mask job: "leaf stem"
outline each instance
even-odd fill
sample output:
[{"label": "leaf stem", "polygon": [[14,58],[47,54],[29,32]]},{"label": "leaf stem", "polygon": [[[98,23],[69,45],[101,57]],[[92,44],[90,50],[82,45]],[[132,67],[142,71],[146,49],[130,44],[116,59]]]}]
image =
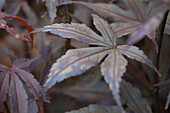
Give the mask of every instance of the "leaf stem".
[{"label": "leaf stem", "polygon": [[149,40],[150,45],[153,53],[154,53],[154,46],[152,40],[148,38]]},{"label": "leaf stem", "polygon": [[153,88],[149,82],[143,74],[133,65],[128,61],[128,64],[139,74],[144,81],[145,81],[146,85],[151,92],[153,90]]}]

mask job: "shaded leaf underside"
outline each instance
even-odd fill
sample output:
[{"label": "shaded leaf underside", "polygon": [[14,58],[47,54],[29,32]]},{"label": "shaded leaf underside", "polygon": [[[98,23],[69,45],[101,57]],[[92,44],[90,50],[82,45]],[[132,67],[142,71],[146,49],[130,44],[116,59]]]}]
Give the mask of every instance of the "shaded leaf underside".
[{"label": "shaded leaf underside", "polygon": [[144,98],[143,100],[140,90],[138,88],[134,87],[129,83],[124,81],[122,81],[122,84],[121,89],[122,95],[127,103],[127,104],[131,110],[132,109],[135,113],[152,113],[151,109],[148,103]]}]

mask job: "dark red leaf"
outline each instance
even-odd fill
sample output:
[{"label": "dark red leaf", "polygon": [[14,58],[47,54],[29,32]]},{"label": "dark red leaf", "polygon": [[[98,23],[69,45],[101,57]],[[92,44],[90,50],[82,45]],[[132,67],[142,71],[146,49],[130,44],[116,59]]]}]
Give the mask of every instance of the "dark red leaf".
[{"label": "dark red leaf", "polygon": [[19,69],[17,68],[21,69],[19,68],[25,68],[29,66],[30,66],[30,64],[36,59],[34,58],[32,59],[18,59],[13,62],[13,68]]},{"label": "dark red leaf", "polygon": [[18,77],[14,72],[11,72],[11,81],[9,89],[10,102],[12,111],[10,112],[15,113],[27,113],[28,111],[28,100],[27,102],[28,97],[24,88],[21,81]]},{"label": "dark red leaf", "polygon": [[0,72],[0,105],[5,101],[7,96],[9,85],[9,72],[7,71],[2,71],[4,72]]},{"label": "dark red leaf", "polygon": [[[43,112],[43,102],[42,98],[43,94],[41,93],[42,89],[42,88],[38,82],[34,77],[33,75],[21,69],[13,69],[13,71],[15,71],[26,84],[26,85],[29,89],[29,90],[34,96],[35,100],[38,100],[38,102],[41,112]],[[43,98],[45,102],[45,100],[47,99]]]},{"label": "dark red leaf", "polygon": [[[35,59],[35,58],[33,59],[18,59],[13,62],[13,64],[12,68],[9,68],[1,64],[0,65],[0,89],[0,104],[2,104],[2,102],[6,100],[6,97],[7,93],[9,94],[10,98],[11,108],[13,113],[28,113],[28,102],[27,98],[28,98],[27,94],[23,86],[23,85],[22,81],[25,82],[25,83],[28,88],[29,92],[33,94],[35,102],[37,101],[40,108],[40,112],[43,113],[44,109],[43,108],[43,101],[49,102],[48,101],[44,94],[42,94],[42,88],[39,83],[34,77],[31,73],[25,72],[27,71],[20,69],[23,68],[27,68]],[[10,81],[10,88],[9,85],[9,79]],[[10,79],[9,76],[9,72],[10,74]],[[21,81],[20,79],[21,79],[23,80]],[[8,91],[9,88],[9,93]]]}]

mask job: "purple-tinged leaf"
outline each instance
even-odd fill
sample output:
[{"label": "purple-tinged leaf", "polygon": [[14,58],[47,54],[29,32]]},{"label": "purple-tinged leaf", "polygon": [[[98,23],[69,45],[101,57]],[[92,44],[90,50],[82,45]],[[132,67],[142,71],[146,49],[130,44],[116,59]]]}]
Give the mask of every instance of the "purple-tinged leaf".
[{"label": "purple-tinged leaf", "polygon": [[115,35],[110,31],[112,31],[110,25],[106,22],[108,21],[103,20],[103,19],[96,15],[92,15],[93,17],[94,22],[93,22],[98,31],[100,31],[101,32],[104,39],[105,40],[107,41],[105,42],[109,42],[109,44],[113,46],[116,45],[116,36],[112,36]]},{"label": "purple-tinged leaf", "polygon": [[16,56],[15,56],[13,51],[5,47],[6,48],[0,48],[0,52],[8,56],[9,56],[12,61],[12,62],[16,60]]},{"label": "purple-tinged leaf", "polygon": [[120,50],[118,51],[131,59],[134,59],[140,62],[145,63],[150,67],[153,69],[154,69],[155,73],[156,72],[160,77],[161,75],[154,65],[152,63],[147,57],[148,56],[144,55],[143,51],[139,50],[139,48],[134,46],[122,45],[123,46],[118,46],[117,49]]},{"label": "purple-tinged leaf", "polygon": [[8,91],[9,85],[9,72],[7,71],[2,71],[4,72],[0,72],[0,107],[2,104],[6,99]]},{"label": "purple-tinged leaf", "polygon": [[111,47],[110,42],[106,42],[104,38],[98,35],[94,32],[88,27],[84,24],[70,23],[72,24],[54,24],[46,26],[43,28],[36,29],[34,32],[38,32],[41,31],[46,32],[50,31],[51,33],[59,35],[65,38],[72,38],[77,40],[88,44],[99,45],[103,46],[110,45]]},{"label": "purple-tinged leaf", "polygon": [[53,23],[54,19],[56,16],[57,9],[55,8],[60,4],[58,3],[64,2],[71,1],[69,0],[42,0],[46,2],[46,7],[48,8],[48,12],[51,19],[51,23]]},{"label": "purple-tinged leaf", "polygon": [[[116,23],[113,23],[113,30],[118,37],[129,34],[129,33],[133,33],[128,40],[128,44],[133,44],[137,42],[142,39],[145,35],[149,35],[148,36],[154,32],[159,25],[161,21],[164,16],[165,11],[169,10],[168,9],[168,5],[166,3],[156,2],[149,2],[148,5],[142,0],[128,0],[124,1],[127,7],[126,11],[116,5],[112,4],[96,3],[91,3],[76,1],[66,2],[61,4],[61,5],[65,4],[76,3],[87,6],[88,7],[92,9],[99,14],[103,16],[115,18],[113,19],[117,20],[117,19],[125,21],[125,22],[123,25],[122,22],[120,24]],[[151,38],[154,42],[154,44],[157,51],[158,51],[157,43],[156,42],[155,37],[148,37]],[[167,33],[168,27],[166,27],[167,29],[165,29]],[[117,27],[118,25],[122,27]],[[118,33],[116,32],[117,30],[118,32]],[[129,28],[130,26],[130,30]]]},{"label": "purple-tinged leaf", "polygon": [[169,109],[168,108],[170,101],[170,93],[169,91],[168,98],[166,104],[165,109]]},{"label": "purple-tinged leaf", "polygon": [[125,23],[114,23],[110,24],[110,25],[118,38],[123,36],[126,35],[127,35],[133,32],[138,28],[140,24],[138,23],[134,24],[136,23],[127,23],[123,22]]},{"label": "purple-tinged leaf", "polygon": [[122,105],[120,101],[119,92],[119,84],[121,80],[121,78],[126,71],[126,67],[127,63],[126,59],[118,52],[116,51],[118,50],[113,50],[115,51],[112,51],[102,64],[101,67],[102,74],[103,74],[106,81],[109,85],[110,89],[111,89],[113,94],[116,101],[116,102],[123,112],[123,108]]},{"label": "purple-tinged leaf", "polygon": [[129,83],[124,81],[122,81],[122,84],[120,90],[121,88],[121,93],[124,99],[127,103],[128,107],[136,113],[152,113],[149,103],[144,99],[142,97],[140,90],[138,88],[134,87]]},{"label": "purple-tinged leaf", "polygon": [[28,113],[38,113],[38,107],[36,102],[34,98],[31,98],[29,95],[28,104]]},{"label": "purple-tinged leaf", "polygon": [[111,17],[115,19],[124,20],[131,22],[141,22],[135,19],[135,15],[131,12],[130,11],[126,11],[117,6],[118,5],[112,4],[96,3],[91,3],[79,1],[69,1],[71,2],[66,2],[61,4],[61,5],[65,4],[76,3],[86,6],[92,9],[100,15],[107,17]]},{"label": "purple-tinged leaf", "polygon": [[128,40],[128,44],[133,44],[137,42],[142,39],[145,35],[149,35],[153,32],[155,32],[157,27],[158,27],[164,16],[165,12],[168,8],[166,5],[159,5],[161,6],[152,8],[152,10],[146,20],[146,21],[143,22],[140,26],[135,32],[131,34]]},{"label": "purple-tinged leaf", "polygon": [[78,110],[75,110],[68,112],[65,113],[121,113],[121,109],[120,111],[119,107],[115,106],[102,105],[98,104],[92,104],[87,107],[82,108]]},{"label": "purple-tinged leaf", "polygon": [[[42,88],[38,82],[34,77],[33,75],[29,73],[24,70],[20,69],[15,69],[14,67],[13,71],[17,73],[20,77],[26,84],[26,85],[31,93],[34,95],[35,100],[38,100],[38,103],[41,109],[44,109],[42,108],[43,106],[43,100],[42,100],[44,95],[43,95],[41,91],[42,91]],[[44,101],[46,101],[45,97],[44,96]],[[42,110],[41,112],[43,112]]]},{"label": "purple-tinged leaf", "polygon": [[[17,60],[13,62],[13,67],[11,68],[5,66],[1,64],[0,65],[0,101],[0,105],[6,98],[6,97],[7,92],[10,98],[11,108],[13,113],[28,113],[28,103],[27,98],[28,98],[25,90],[23,86],[23,85],[22,81],[24,82],[28,88],[30,93],[32,93],[34,96],[35,101],[37,101],[40,108],[40,112],[42,113],[44,112],[43,107],[43,101],[49,102],[48,101],[48,100],[44,93],[42,95],[42,88],[36,79],[34,79],[34,76],[26,71],[22,69],[27,67],[33,62],[35,58],[33,59],[17,59]],[[10,76],[9,78],[9,74],[10,72]],[[22,79],[22,80],[23,81],[19,80]],[[10,87],[9,84],[9,82],[10,83]],[[9,89],[9,93],[8,90],[8,88]],[[9,88],[8,87],[9,85]]]},{"label": "purple-tinged leaf", "polygon": [[10,102],[11,106],[11,112],[14,113],[27,113],[28,111],[28,100],[27,102],[28,97],[24,88],[21,81],[20,80],[17,75],[13,72],[11,72],[11,81],[9,89]]},{"label": "purple-tinged leaf", "polygon": [[144,13],[146,12],[146,8],[147,9],[145,4],[143,4],[143,0],[126,0],[124,1],[128,7],[131,11],[131,13],[132,11],[134,15],[135,13],[135,18],[140,21],[143,21],[145,16]]},{"label": "purple-tinged leaf", "polygon": [[[84,36],[84,34],[88,34],[89,36],[89,32],[86,31],[90,29],[86,26],[87,27],[81,27],[85,25],[80,24],[56,24],[49,26],[45,26],[48,27],[47,30],[54,34],[57,34],[64,37],[65,38],[73,38],[86,43],[90,44],[94,44],[98,45],[102,45],[102,47],[95,47],[76,49],[67,51],[65,55],[58,59],[56,63],[54,63],[51,69],[45,84],[44,85],[44,92],[45,92],[57,82],[59,82],[65,79],[82,73],[93,66],[94,66],[100,62],[106,55],[108,55],[101,65],[102,74],[103,74],[106,81],[108,83],[118,105],[121,109],[123,113],[124,111],[120,101],[119,90],[119,82],[121,81],[121,77],[122,77],[126,70],[127,61],[125,59],[122,55],[126,55],[128,57],[132,59],[135,59],[148,65],[152,68],[160,75],[156,68],[155,67],[149,59],[145,56],[141,50],[134,46],[126,46],[128,45],[120,46],[116,46],[116,38],[115,34],[111,34],[113,33],[108,25],[108,23],[96,15],[93,15],[94,19],[94,23],[103,36],[103,37],[99,36],[91,30],[89,31],[92,33],[90,37]],[[64,25],[64,32],[61,30],[50,30],[50,27],[54,28],[62,28],[63,26]],[[70,33],[71,27],[73,27],[74,31],[74,35]],[[41,28],[35,31],[46,31],[45,28]],[[81,31],[82,32],[77,32],[77,31]],[[80,27],[75,27],[78,26]],[[88,41],[85,40],[87,39]],[[113,43],[110,42],[112,41]]]},{"label": "purple-tinged leaf", "polygon": [[92,48],[85,48],[72,50],[68,50],[64,56],[57,60],[57,62],[53,64],[53,65],[50,70],[50,74],[48,75],[48,79],[47,79],[45,84],[44,85],[45,89],[44,89],[45,91],[55,84],[57,82],[59,82],[63,80],[72,76],[75,76],[82,73],[91,67],[97,65],[103,58],[105,56],[112,50],[102,47],[94,47]]},{"label": "purple-tinged leaf", "polygon": [[13,64],[12,68],[18,69],[23,68],[25,68],[31,65],[31,63],[36,59],[34,58],[32,59],[18,59],[13,62]]},{"label": "purple-tinged leaf", "polygon": [[0,64],[0,72],[4,70],[9,69],[7,66]]}]

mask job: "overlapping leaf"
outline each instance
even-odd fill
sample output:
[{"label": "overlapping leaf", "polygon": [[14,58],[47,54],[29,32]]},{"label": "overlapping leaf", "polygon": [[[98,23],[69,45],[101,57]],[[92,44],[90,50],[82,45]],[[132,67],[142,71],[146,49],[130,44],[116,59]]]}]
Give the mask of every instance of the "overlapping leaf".
[{"label": "overlapping leaf", "polygon": [[124,81],[122,81],[121,89],[122,95],[124,99],[127,103],[128,107],[136,113],[152,113],[151,109],[148,103],[144,98],[143,100],[140,90],[138,88],[134,87],[129,83]]},{"label": "overlapping leaf", "polygon": [[[120,20],[122,21],[120,22],[116,22],[111,24],[112,27],[114,31],[118,38],[119,37],[132,33],[129,38],[128,40],[128,44],[133,44],[137,42],[143,38],[146,35],[151,39],[153,40],[155,47],[158,53],[158,48],[157,44],[155,40],[155,33],[156,29],[159,25],[164,16],[165,13],[168,9],[169,8],[167,4],[163,2],[155,1],[150,2],[147,4],[142,1],[144,0],[125,0],[127,1],[123,1],[126,5],[128,8],[126,11],[114,4],[94,3],[81,2],[77,1],[67,2],[63,4],[74,3],[76,3],[84,5],[92,9],[102,16],[111,17],[115,19],[116,20]],[[124,22],[122,22],[123,19]]]},{"label": "overlapping leaf", "polygon": [[103,105],[95,104],[93,105],[94,104],[90,105],[87,107],[82,108],[78,110],[75,110],[68,112],[65,113],[119,113],[122,111],[116,106],[111,106]]},{"label": "overlapping leaf", "polygon": [[56,8],[60,3],[69,1],[71,0],[42,0],[46,2],[46,7],[47,5],[49,15],[51,19],[51,23],[53,23],[54,19],[56,16],[57,9]]},{"label": "overlapping leaf", "polygon": [[[97,66],[95,67],[90,69],[82,75],[82,77],[78,79],[78,81],[74,84],[68,87],[54,89],[54,92],[60,93],[71,96],[73,98],[78,99],[76,100],[87,101],[93,103],[103,104],[107,104],[111,105],[115,102],[110,98],[112,98],[112,94],[109,90],[109,88],[106,83],[102,80],[102,77],[100,71],[99,66]],[[93,75],[95,76],[92,76]]]},{"label": "overlapping leaf", "polygon": [[18,77],[14,72],[9,73],[11,74],[11,80],[9,90],[10,101],[11,107],[11,112],[14,113],[26,113],[28,109],[28,103],[27,101],[28,97],[21,81]]},{"label": "overlapping leaf", "polygon": [[[0,105],[6,100],[7,94],[8,93],[10,97],[10,101],[12,110],[13,113],[27,113],[28,111],[28,97],[24,88],[22,81],[25,82],[25,83],[29,90],[34,96],[34,99],[37,100],[40,108],[40,111],[43,112],[43,100],[46,101],[45,97],[43,96],[41,91],[42,89],[38,82],[33,76],[32,74],[22,69],[28,67],[34,60],[35,59],[28,60],[30,59],[18,59],[14,61],[13,64],[12,68],[9,68],[1,64],[0,65],[0,71],[2,71],[0,74]],[[10,77],[11,79],[11,80],[9,79]],[[8,91],[9,88],[9,93]]]},{"label": "overlapping leaf", "polygon": [[101,18],[96,15],[93,15],[94,24],[99,31],[100,31],[103,36],[103,37],[99,36],[91,30],[86,26],[82,24],[78,24],[74,23],[70,24],[56,24],[49,26],[45,26],[44,28],[40,28],[34,31],[35,32],[41,31],[45,32],[49,31],[54,34],[57,34],[65,38],[67,38],[66,37],[75,39],[88,44],[94,44],[99,46],[101,47],[93,47],[77,49],[67,51],[65,55],[58,59],[56,63],[54,63],[51,69],[45,84],[44,85],[44,91],[46,91],[57,82],[59,82],[65,79],[82,73],[91,67],[96,65],[97,64],[107,55],[108,55],[101,65],[101,70],[107,83],[108,83],[111,90],[119,107],[120,107],[123,112],[123,109],[120,101],[119,92],[119,84],[124,73],[125,73],[126,69],[127,62],[123,55],[125,55],[130,58],[145,63],[150,67],[152,68],[160,75],[156,68],[155,67],[151,62],[143,53],[143,52],[136,47],[134,46],[130,46],[126,45],[118,46],[116,44],[116,35],[112,32],[111,28],[107,22]]}]

